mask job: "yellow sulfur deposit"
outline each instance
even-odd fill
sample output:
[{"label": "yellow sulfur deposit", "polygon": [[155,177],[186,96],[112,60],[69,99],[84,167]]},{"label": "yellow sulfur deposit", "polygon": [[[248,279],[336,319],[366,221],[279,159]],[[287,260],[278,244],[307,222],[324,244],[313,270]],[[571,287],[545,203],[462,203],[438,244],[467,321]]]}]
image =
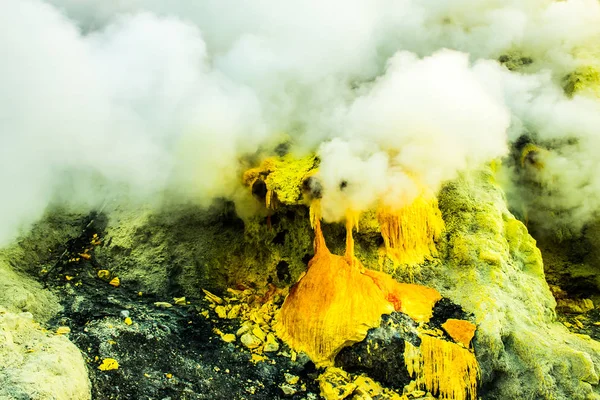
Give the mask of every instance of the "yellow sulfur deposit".
[{"label": "yellow sulfur deposit", "polygon": [[312,222],[315,229],[315,254],[309,263],[307,272],[291,289],[279,313],[275,329],[280,338],[297,351],[303,351],[318,365],[331,365],[333,357],[344,347],[364,339],[369,329],[380,325],[380,315],[391,313],[395,310],[404,312],[419,321],[427,321],[431,317],[432,307],[441,297],[436,290],[416,285],[400,284],[388,275],[381,272],[366,270],[354,256],[354,244],[352,230],[358,219],[353,215],[347,219],[346,229],[347,233],[345,256],[334,255],[328,250],[321,229],[319,218],[318,203],[313,203],[311,210]]},{"label": "yellow sulfur deposit", "polygon": [[422,263],[427,259],[437,254],[435,242],[440,236],[444,228],[444,222],[435,196],[423,194],[415,199],[411,205],[396,209],[388,206],[381,206],[377,214],[387,254],[395,263],[412,265]]},{"label": "yellow sulfur deposit", "polygon": [[407,341],[404,354],[406,364],[410,375],[416,378],[418,386],[438,395],[440,399],[464,400],[477,398],[476,392],[479,369],[475,356],[471,351],[457,344],[425,334],[421,334],[421,347],[415,347]]},{"label": "yellow sulfur deposit", "polygon": [[394,306],[386,300],[381,291],[369,276],[362,273],[359,266],[350,262],[348,258],[333,254],[327,249],[318,219],[315,224],[315,255],[309,263],[307,272],[296,285],[292,287],[280,311],[275,329],[279,337],[297,351],[303,351],[318,365],[331,364],[331,360],[344,346],[363,340],[368,330],[379,325],[381,315],[394,311]]},{"label": "yellow sulfur deposit", "polygon": [[395,310],[406,314],[414,320],[418,322],[428,322],[432,316],[434,304],[443,297],[437,290],[420,285],[414,284],[400,283],[396,281],[389,275],[381,272],[369,270],[365,270],[364,274],[370,277],[376,285],[380,288],[386,299],[394,305]]},{"label": "yellow sulfur deposit", "polygon": [[312,155],[295,159],[292,155],[286,155],[282,157],[272,157],[263,161],[259,167],[253,168],[246,171],[242,178],[244,185],[251,187],[257,180],[262,179],[266,186],[267,191],[265,201],[266,208],[275,208],[277,202],[288,205],[298,204],[301,198],[302,183],[307,176],[309,176],[316,167],[318,163],[316,156]]},{"label": "yellow sulfur deposit", "polygon": [[476,329],[475,325],[467,321],[455,319],[448,319],[443,325],[442,323],[442,328],[446,331],[451,338],[457,342],[463,344],[467,348],[469,348],[470,343],[475,333]]},{"label": "yellow sulfur deposit", "polygon": [[106,371],[115,370],[119,368],[119,364],[117,360],[110,358],[105,358],[107,359],[103,359],[102,363],[98,366],[98,369],[102,371]]}]

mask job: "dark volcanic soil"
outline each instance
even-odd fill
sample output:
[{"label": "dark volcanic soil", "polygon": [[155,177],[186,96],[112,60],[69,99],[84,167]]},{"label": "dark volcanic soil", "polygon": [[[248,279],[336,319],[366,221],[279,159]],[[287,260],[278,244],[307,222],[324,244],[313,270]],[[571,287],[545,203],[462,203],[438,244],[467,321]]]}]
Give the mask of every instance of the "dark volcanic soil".
[{"label": "dark volcanic soil", "polygon": [[[173,399],[318,399],[318,388],[313,381],[317,375],[314,365],[305,357],[298,356],[295,362],[289,357],[290,351],[283,344],[279,353],[271,353],[265,362],[252,363],[250,352],[239,343],[225,343],[212,329],[218,328],[225,332],[235,332],[239,327],[238,320],[219,320],[211,309],[208,319],[199,313],[210,309],[205,299],[187,299],[190,304],[165,308],[154,302],[173,302],[173,298],[158,298],[152,294],[140,293],[134,288],[123,285],[116,287],[108,283],[114,277],[98,278],[98,271],[102,269],[94,258],[94,233],[103,230],[97,219],[91,218],[80,237],[71,240],[53,254],[61,254],[44,272],[41,280],[61,298],[65,310],[53,320],[50,327],[68,326],[71,330],[69,337],[81,350],[87,362],[92,388],[93,399]],[[103,371],[98,368],[105,358],[116,359],[119,365],[118,369]],[[298,384],[286,384],[285,373],[300,377]],[[131,318],[131,325],[124,323],[127,317]]]}]

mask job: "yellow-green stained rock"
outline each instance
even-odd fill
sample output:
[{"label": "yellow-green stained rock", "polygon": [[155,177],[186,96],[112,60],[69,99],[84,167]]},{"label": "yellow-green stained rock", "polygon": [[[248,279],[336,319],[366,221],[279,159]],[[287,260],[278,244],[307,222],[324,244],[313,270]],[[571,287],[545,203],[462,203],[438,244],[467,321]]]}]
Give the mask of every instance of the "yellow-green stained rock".
[{"label": "yellow-green stained rock", "polygon": [[570,96],[583,93],[598,97],[600,97],[600,71],[596,66],[588,65],[578,68],[564,78],[563,85],[564,90],[567,95]]},{"label": "yellow-green stained rock", "polygon": [[[491,169],[462,175],[459,179],[445,185],[439,196],[439,204],[446,223],[447,242],[441,244],[447,248],[445,266],[426,266],[422,274],[432,276],[423,282],[439,289],[444,296],[459,304],[468,312],[473,314],[478,328],[474,345],[483,376],[492,371],[503,369],[512,372],[502,383],[495,384],[493,391],[498,398],[582,399],[594,398],[592,387],[597,381],[600,368],[600,344],[573,334],[555,320],[556,303],[545,280],[542,255],[524,224],[516,219],[507,208],[504,194],[492,177]],[[485,358],[478,357],[485,352]]]},{"label": "yellow-green stained rock", "polygon": [[265,181],[267,188],[275,193],[279,202],[286,205],[298,204],[301,197],[302,183],[308,173],[316,167],[318,163],[317,159],[315,155],[311,155],[300,158],[299,159],[289,154],[284,157],[268,159],[271,161],[270,172]]}]

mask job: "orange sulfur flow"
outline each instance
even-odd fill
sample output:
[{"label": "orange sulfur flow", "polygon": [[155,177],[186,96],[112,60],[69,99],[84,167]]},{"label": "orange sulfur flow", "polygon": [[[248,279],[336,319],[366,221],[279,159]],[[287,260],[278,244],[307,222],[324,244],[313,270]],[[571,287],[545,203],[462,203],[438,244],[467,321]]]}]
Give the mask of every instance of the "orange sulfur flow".
[{"label": "orange sulfur flow", "polygon": [[297,351],[303,351],[318,365],[331,365],[335,355],[344,347],[363,340],[368,330],[379,325],[381,315],[394,312],[394,305],[388,301],[380,289],[369,276],[363,273],[359,264],[346,256],[338,256],[329,251],[323,237],[319,220],[315,225],[315,255],[309,263],[307,272],[291,290],[279,313],[276,331],[279,337]]},{"label": "orange sulfur flow", "polygon": [[352,217],[347,218],[347,231],[346,252],[344,256],[332,254],[327,247],[321,229],[317,202],[311,211],[312,221],[315,231],[315,255],[309,263],[307,272],[291,289],[279,313],[276,329],[278,336],[297,351],[303,351],[319,366],[331,365],[336,354],[344,347],[364,339],[369,329],[379,326],[381,316],[396,311],[404,312],[416,320],[426,322],[431,316],[433,305],[442,297],[436,290],[417,285],[399,283],[385,273],[365,269],[354,256],[354,246],[352,231],[356,219]]}]

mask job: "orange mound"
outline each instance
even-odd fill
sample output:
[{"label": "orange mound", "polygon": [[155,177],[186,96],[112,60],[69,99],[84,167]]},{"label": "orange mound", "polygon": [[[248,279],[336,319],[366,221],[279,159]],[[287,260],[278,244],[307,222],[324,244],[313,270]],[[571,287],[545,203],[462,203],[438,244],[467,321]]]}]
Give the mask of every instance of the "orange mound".
[{"label": "orange mound", "polygon": [[275,329],[279,337],[296,350],[305,352],[317,365],[330,365],[336,354],[344,347],[364,339],[369,329],[379,326],[381,315],[390,313],[395,310],[404,312],[418,321],[429,321],[434,303],[442,297],[433,289],[417,285],[401,284],[386,274],[365,269],[353,254],[354,244],[352,236],[352,229],[356,218],[348,218],[346,252],[344,256],[335,255],[328,250],[321,230],[318,210],[311,210],[312,222],[315,229],[315,255],[309,263],[307,272],[291,289],[279,313]]}]

